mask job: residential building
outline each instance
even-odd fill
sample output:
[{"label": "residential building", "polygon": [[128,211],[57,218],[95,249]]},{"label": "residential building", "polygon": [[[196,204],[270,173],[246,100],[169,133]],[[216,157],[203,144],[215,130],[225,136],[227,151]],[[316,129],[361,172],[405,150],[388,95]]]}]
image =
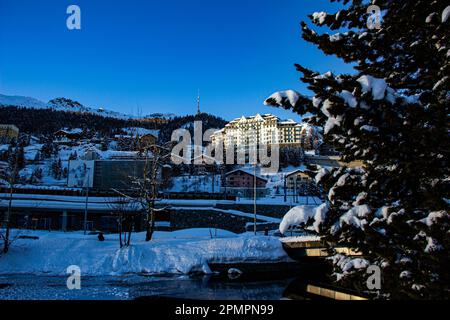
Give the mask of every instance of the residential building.
[{"label": "residential building", "polygon": [[17,139],[19,136],[19,130],[17,126],[10,124],[0,124],[0,140],[6,140],[8,141],[12,139]]},{"label": "residential building", "polygon": [[271,114],[262,115],[258,114],[255,116],[237,118],[226,124],[224,128],[214,133],[211,138],[212,142],[215,143],[222,141],[227,145],[235,145],[239,147],[262,145],[279,145],[281,148],[286,147],[300,147],[307,150],[316,148],[320,143],[320,135],[314,127],[305,123],[298,123],[293,120],[282,121],[278,117]]},{"label": "residential building", "polygon": [[[112,189],[121,190],[131,190],[137,187],[132,182],[138,179],[142,179],[144,175],[146,162],[150,171],[152,165],[151,160],[139,159],[125,159],[121,160],[115,159],[109,159],[107,160],[73,160],[69,162],[68,183],[68,187],[74,187],[83,188],[88,187],[100,191],[111,191]],[[165,167],[159,167],[157,177],[159,184],[166,185],[169,181],[171,172]]]},{"label": "residential building", "polygon": [[256,178],[254,171],[250,168],[247,169],[241,168],[229,172],[225,174],[225,178],[222,184],[222,192],[225,192],[230,195],[234,195],[249,198],[254,196],[255,187],[255,179],[256,181],[256,196],[259,197],[267,195],[268,191],[266,187],[268,180],[256,174]]},{"label": "residential building", "polygon": [[131,128],[124,128],[121,130],[125,133],[115,135],[114,139],[118,144],[120,149],[127,150],[141,150],[141,151],[150,146],[157,144],[158,136],[159,131],[136,127]]},{"label": "residential building", "polygon": [[81,139],[83,135],[83,130],[80,128],[69,129],[67,128],[63,128],[54,133],[56,143],[69,144],[73,143]]},{"label": "residential building", "polygon": [[285,178],[286,189],[288,190],[288,193],[294,192],[295,194],[304,195],[311,195],[310,193],[315,190],[316,185],[314,181],[304,170],[299,169],[293,171],[286,174],[284,178]]}]

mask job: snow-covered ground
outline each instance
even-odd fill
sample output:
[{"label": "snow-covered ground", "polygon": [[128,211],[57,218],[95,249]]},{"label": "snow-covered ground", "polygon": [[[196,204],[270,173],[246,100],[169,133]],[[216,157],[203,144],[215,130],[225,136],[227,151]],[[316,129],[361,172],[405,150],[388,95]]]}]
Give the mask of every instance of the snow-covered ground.
[{"label": "snow-covered ground", "polygon": [[29,274],[66,275],[67,268],[72,265],[79,266],[83,275],[116,275],[133,273],[158,274],[186,274],[196,271],[206,273],[211,273],[208,263],[268,262],[291,261],[284,251],[278,238],[266,236],[256,236],[249,234],[237,235],[227,231],[211,229],[189,229],[173,232],[155,232],[152,242],[144,242],[145,233],[132,234],[131,247],[119,249],[118,235],[106,235],[105,242],[99,242],[96,235],[86,236],[78,232],[70,233],[38,231],[20,231],[21,235],[38,236],[39,240],[23,239],[17,239],[13,244],[8,253],[0,257],[0,274]]},{"label": "snow-covered ground", "polygon": [[[274,196],[262,197],[257,199],[257,205],[286,205],[290,206],[305,205],[317,205],[322,203],[322,200],[320,198],[311,196],[299,196],[295,198],[291,195],[287,195],[286,202],[283,195],[278,195]],[[253,204],[254,199],[244,198],[238,198],[235,203],[242,204]]]},{"label": "snow-covered ground", "polygon": [[201,175],[189,176],[188,175],[184,176],[172,177],[172,186],[165,191],[172,192],[200,192],[217,193],[221,192],[221,175]]}]

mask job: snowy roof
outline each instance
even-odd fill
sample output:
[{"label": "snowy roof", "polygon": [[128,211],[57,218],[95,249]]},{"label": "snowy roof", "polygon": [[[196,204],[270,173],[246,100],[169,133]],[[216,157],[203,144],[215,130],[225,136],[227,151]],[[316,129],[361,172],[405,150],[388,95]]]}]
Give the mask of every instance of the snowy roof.
[{"label": "snowy roof", "polygon": [[240,118],[236,118],[229,122],[231,123],[235,122],[251,120],[256,119],[264,120],[267,118],[274,118],[278,119],[278,117],[272,114],[265,114],[263,115],[257,114],[253,116],[241,116]]},{"label": "snowy roof", "polygon": [[18,127],[12,124],[0,124],[0,128],[12,129],[18,131],[19,131]]},{"label": "snowy roof", "polygon": [[286,178],[287,177],[300,172],[301,173],[305,173],[305,170],[303,169],[296,169],[296,170],[288,172],[286,172],[285,176],[286,174]]},{"label": "snowy roof", "polygon": [[71,129],[67,128],[63,128],[56,132],[60,132],[68,134],[79,134],[83,133],[83,130],[80,128],[75,128]]},{"label": "snowy roof", "polygon": [[287,119],[289,120],[285,120],[278,122],[281,124],[297,124],[297,122],[292,119]]},{"label": "snowy roof", "polygon": [[[236,169],[226,173],[225,175],[227,176],[233,173],[240,171],[251,175],[254,176],[254,169],[252,168],[239,168],[237,169]],[[258,178],[263,180],[268,181],[268,179],[264,178],[257,173],[256,176]]]},{"label": "snowy roof", "polygon": [[140,127],[129,127],[127,128],[122,128],[122,131],[126,132],[128,135],[135,136],[140,135],[138,136],[152,135],[157,138],[159,134],[159,130],[153,130]]}]

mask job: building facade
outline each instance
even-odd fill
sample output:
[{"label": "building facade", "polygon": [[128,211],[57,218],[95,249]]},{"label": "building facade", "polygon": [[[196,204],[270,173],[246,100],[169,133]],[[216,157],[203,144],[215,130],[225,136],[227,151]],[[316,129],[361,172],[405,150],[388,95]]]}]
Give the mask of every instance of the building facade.
[{"label": "building facade", "polygon": [[267,179],[261,177],[257,174],[255,178],[254,173],[241,169],[237,169],[226,173],[224,181],[222,182],[222,186],[221,191],[227,194],[232,195],[238,196],[246,198],[250,198],[254,196],[255,188],[255,179],[256,181],[256,196],[260,197],[264,196],[268,194],[268,189],[266,189]]},{"label": "building facade", "polygon": [[[131,190],[137,188],[133,182],[137,179],[143,179],[146,165],[148,170],[150,170],[152,163],[151,159],[147,161],[142,159],[135,159],[109,160],[71,160],[69,163],[67,186],[73,188],[84,188],[88,187],[100,191],[109,191],[113,189],[120,190]],[[163,186],[167,184],[170,179],[170,170],[159,166],[157,176],[158,183]]]},{"label": "building facade", "polygon": [[319,145],[320,136],[316,129],[310,125],[305,123],[298,123],[293,120],[282,121],[278,117],[271,114],[262,115],[258,114],[255,116],[237,118],[226,124],[224,128],[214,133],[211,137],[212,143],[224,142],[225,146],[230,145],[234,145],[238,147],[244,146],[265,145],[278,145],[281,147],[300,147],[307,150],[313,149]]},{"label": "building facade", "polygon": [[17,126],[9,124],[0,124],[0,140],[6,140],[8,141],[13,139],[17,139],[19,136],[19,130]]}]

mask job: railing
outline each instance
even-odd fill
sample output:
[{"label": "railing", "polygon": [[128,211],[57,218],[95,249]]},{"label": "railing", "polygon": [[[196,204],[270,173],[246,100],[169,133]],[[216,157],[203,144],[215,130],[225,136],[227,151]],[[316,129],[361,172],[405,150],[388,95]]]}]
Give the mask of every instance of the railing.
[{"label": "railing", "polygon": [[[165,199],[205,200],[236,200],[236,196],[217,193],[214,194],[210,193],[195,192],[190,193],[176,192],[160,192],[159,197]],[[50,195],[73,196],[85,196],[85,191],[80,189],[74,189],[66,188],[56,189],[34,188],[13,188],[13,194],[29,194]],[[118,197],[117,192],[110,190],[97,190],[94,188],[90,188],[89,193],[90,197]],[[9,188],[0,187],[0,193],[8,193],[10,192]],[[126,192],[127,195],[134,196],[133,192]]]}]

